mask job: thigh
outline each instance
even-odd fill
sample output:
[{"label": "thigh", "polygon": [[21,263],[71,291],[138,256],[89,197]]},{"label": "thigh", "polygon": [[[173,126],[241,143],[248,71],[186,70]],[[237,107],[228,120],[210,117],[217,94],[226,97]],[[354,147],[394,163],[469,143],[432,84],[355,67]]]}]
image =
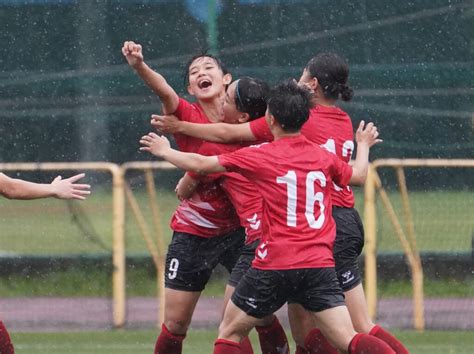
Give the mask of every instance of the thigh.
[{"label": "thigh", "polygon": [[350,316],[346,306],[342,305],[314,313],[314,315],[318,327],[331,344],[341,351],[346,352],[352,339],[356,334],[352,326]]},{"label": "thigh", "polygon": [[334,247],[334,254],[337,276],[343,291],[348,291],[361,283],[361,273],[359,267],[358,259],[362,251],[364,243],[364,232],[362,222],[356,209],[352,208],[343,208],[333,207],[333,216],[336,223],[336,237]]},{"label": "thigh", "polygon": [[295,303],[288,303],[288,317],[291,331],[293,338],[297,345],[304,347],[305,338],[309,333],[312,329],[316,327],[315,319],[313,314],[304,309],[302,305]]},{"label": "thigh", "polygon": [[367,304],[362,283],[352,289],[344,293],[345,295],[346,305],[350,314],[353,326],[356,331],[360,333],[369,333],[374,326],[374,324],[369,316],[368,311]]},{"label": "thigh", "polygon": [[195,292],[183,291],[166,288],[165,291],[165,300],[164,321],[166,326],[171,333],[178,334],[185,334],[191,322],[193,313],[195,309],[198,300],[200,296],[200,292]]},{"label": "thigh", "polygon": [[224,318],[219,328],[219,333],[218,337],[223,339],[230,340],[236,342],[240,342],[243,337],[247,336],[252,328],[259,324],[259,319],[254,317],[247,314],[238,307],[231,301],[227,305]]}]

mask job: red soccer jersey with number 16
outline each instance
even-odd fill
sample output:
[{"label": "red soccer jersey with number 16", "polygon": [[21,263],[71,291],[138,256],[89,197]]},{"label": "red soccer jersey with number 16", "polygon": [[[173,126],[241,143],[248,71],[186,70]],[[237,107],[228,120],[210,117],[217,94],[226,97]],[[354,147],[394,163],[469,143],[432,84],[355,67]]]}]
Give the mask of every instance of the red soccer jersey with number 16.
[{"label": "red soccer jersey with number 16", "polygon": [[338,157],[309,141],[302,135],[286,137],[273,142],[244,148],[232,153],[218,156],[220,164],[228,170],[238,172],[255,184],[263,199],[262,241],[256,252],[252,266],[259,269],[292,269],[330,267],[334,267],[333,246],[335,235],[335,224],[331,214],[331,190],[333,181],[342,186],[347,185],[352,175],[352,168]]}]

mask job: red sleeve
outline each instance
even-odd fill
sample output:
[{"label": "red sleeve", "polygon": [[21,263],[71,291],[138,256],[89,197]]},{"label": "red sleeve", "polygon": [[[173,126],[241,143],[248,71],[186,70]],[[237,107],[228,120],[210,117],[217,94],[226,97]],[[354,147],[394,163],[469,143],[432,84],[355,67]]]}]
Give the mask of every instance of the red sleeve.
[{"label": "red sleeve", "polygon": [[256,146],[250,146],[252,147],[243,148],[234,152],[219,155],[218,158],[220,165],[224,167],[227,171],[231,172],[231,171],[240,173],[246,177],[253,174],[255,171],[259,170],[261,166],[260,149],[256,148]]},{"label": "red sleeve", "polygon": [[265,117],[262,117],[257,119],[250,122],[250,128],[253,134],[257,141],[262,142],[269,142],[274,140],[274,138],[267,123],[265,119]]}]

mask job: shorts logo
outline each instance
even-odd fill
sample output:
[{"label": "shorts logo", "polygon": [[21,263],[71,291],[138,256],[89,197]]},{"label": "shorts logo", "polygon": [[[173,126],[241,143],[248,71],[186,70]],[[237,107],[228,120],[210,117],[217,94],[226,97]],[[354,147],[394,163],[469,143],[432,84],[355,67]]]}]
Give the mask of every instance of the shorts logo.
[{"label": "shorts logo", "polygon": [[354,279],[354,276],[350,270],[345,272],[341,275],[343,279],[342,284],[346,284]]},{"label": "shorts logo", "polygon": [[246,303],[246,304],[254,309],[258,308],[257,307],[256,303],[255,305],[256,300],[254,298],[250,298],[244,302]]},{"label": "shorts logo", "polygon": [[257,254],[261,259],[265,259],[268,254],[268,250],[266,248],[268,242],[263,242],[257,249]]}]

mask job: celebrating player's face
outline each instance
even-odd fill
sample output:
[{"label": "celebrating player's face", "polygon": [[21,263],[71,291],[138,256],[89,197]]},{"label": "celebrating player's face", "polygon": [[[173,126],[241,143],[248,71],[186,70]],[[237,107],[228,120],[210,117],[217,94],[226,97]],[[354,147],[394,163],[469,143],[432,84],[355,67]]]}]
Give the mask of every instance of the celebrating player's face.
[{"label": "celebrating player's face", "polygon": [[189,93],[195,96],[199,100],[211,99],[222,94],[223,91],[228,79],[228,75],[224,75],[224,74],[214,59],[209,57],[199,57],[192,62],[189,68],[189,84],[188,89]]},{"label": "celebrating player's face", "polygon": [[236,100],[236,89],[238,81],[237,80],[230,84],[227,90],[225,97],[223,109],[224,113],[224,122],[232,124],[238,123],[238,119],[243,113],[237,110],[235,98]]}]

